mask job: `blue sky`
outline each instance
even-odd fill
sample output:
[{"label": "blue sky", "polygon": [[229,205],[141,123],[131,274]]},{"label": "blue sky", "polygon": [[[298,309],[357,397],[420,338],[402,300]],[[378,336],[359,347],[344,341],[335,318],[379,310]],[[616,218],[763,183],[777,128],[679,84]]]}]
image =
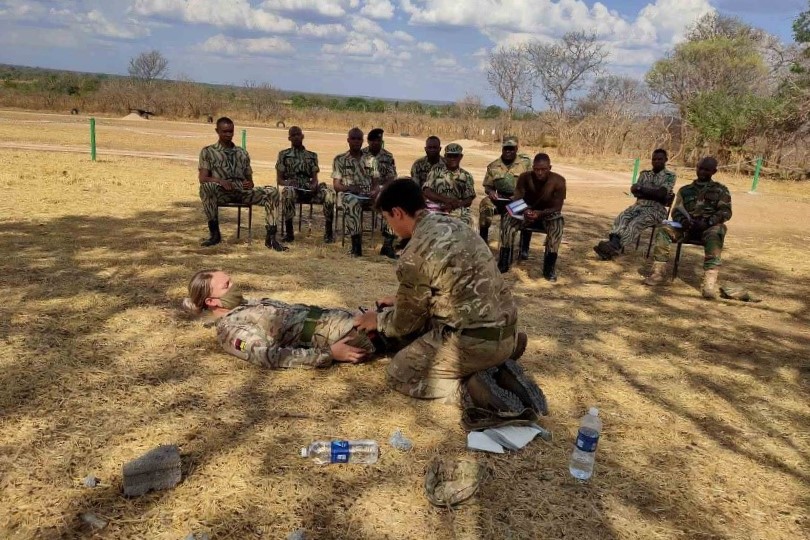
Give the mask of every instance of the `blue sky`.
[{"label": "blue sky", "polygon": [[199,81],[238,84],[248,80],[271,83],[283,89],[354,95],[368,95],[406,99],[456,100],[468,93],[482,96],[488,103],[498,103],[486,84],[483,68],[487,52],[498,46],[530,39],[551,40],[572,29],[597,30],[611,53],[609,70],[640,77],[652,63],[682,38],[685,28],[699,16],[713,10],[737,16],[790,42],[791,24],[799,12],[808,8],[807,0],[613,0],[602,2],[569,0],[0,0],[0,62],[96,72],[125,73],[129,58],[145,50],[158,49],[170,60],[170,77],[187,76]]}]

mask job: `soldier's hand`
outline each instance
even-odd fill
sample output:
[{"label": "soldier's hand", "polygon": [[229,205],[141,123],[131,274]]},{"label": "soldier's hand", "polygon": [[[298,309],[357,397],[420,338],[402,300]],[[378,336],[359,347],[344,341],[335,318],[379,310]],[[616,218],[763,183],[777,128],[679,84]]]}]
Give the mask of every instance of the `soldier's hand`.
[{"label": "soldier's hand", "polygon": [[254,184],[252,180],[250,180],[246,179],[242,181],[242,185],[243,189],[249,190],[254,188]]},{"label": "soldier's hand", "polygon": [[226,192],[230,192],[231,191],[235,188],[235,185],[232,181],[228,180],[221,180],[220,179],[219,184]]},{"label": "soldier's hand", "polygon": [[498,196],[497,190],[492,190],[488,195],[491,200],[494,201],[498,200],[499,197]]},{"label": "soldier's hand", "polygon": [[377,312],[367,312],[365,313],[359,313],[355,315],[354,322],[354,326],[360,330],[365,331],[370,331],[377,330]]},{"label": "soldier's hand", "polygon": [[318,181],[316,180],[312,180],[310,184],[310,185],[309,189],[314,192],[317,192],[319,185]]},{"label": "soldier's hand", "polygon": [[638,184],[633,184],[631,187],[631,192],[634,196],[638,196],[640,193],[641,188],[640,187]]},{"label": "soldier's hand", "polygon": [[378,307],[391,307],[395,305],[396,300],[396,296],[385,296],[377,299],[376,303]]},{"label": "soldier's hand", "polygon": [[536,221],[539,217],[540,213],[535,210],[529,209],[524,212],[524,217],[525,221],[530,222]]},{"label": "soldier's hand", "polygon": [[331,346],[330,349],[334,360],[338,362],[357,363],[362,361],[366,358],[367,354],[366,350],[347,344],[353,337],[347,336]]}]

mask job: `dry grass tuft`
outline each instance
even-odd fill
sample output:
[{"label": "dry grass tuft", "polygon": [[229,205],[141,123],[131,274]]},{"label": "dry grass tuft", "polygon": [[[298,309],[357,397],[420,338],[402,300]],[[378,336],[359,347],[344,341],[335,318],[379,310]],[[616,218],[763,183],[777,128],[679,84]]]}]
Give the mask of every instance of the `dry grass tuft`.
[{"label": "dry grass tuft", "polygon": [[[762,196],[747,196],[743,182],[731,181],[735,207],[721,280],[743,283],[766,301],[755,305],[699,299],[699,253],[686,247],[680,279],[656,293],[639,285],[644,258],[632,253],[614,264],[595,261],[591,248],[617,211],[628,204],[621,175],[571,168],[565,239],[556,287],[536,278],[542,246],[536,240],[530,260],[509,275],[530,342],[523,362],[545,389],[553,412],[545,424],[556,434],[553,443],[536,442],[512,456],[476,455],[492,473],[473,503],[449,512],[431,507],[422,493],[424,467],[436,455],[465,455],[465,437],[453,408],[409,399],[386,389],[383,373],[387,361],[315,371],[262,371],[218,351],[210,329],[177,316],[176,308],[191,272],[209,265],[228,269],[248,290],[291,301],[353,307],[367,305],[396,285],[392,264],[375,254],[352,262],[338,245],[323,247],[319,217],[312,235],[299,234],[291,251],[278,255],[260,243],[227,242],[208,251],[197,246],[205,233],[192,162],[101,155],[101,162],[90,163],[85,155],[0,149],[0,295],[0,538],[72,538],[91,534],[77,516],[88,511],[110,522],[96,537],[177,539],[193,531],[207,531],[215,538],[284,538],[292,529],[305,528],[316,538],[374,539],[641,538],[796,539],[810,536],[810,440],[808,299],[810,295],[807,234],[796,225],[808,211],[805,186],[798,194],[764,186]],[[120,497],[121,465],[158,444],[170,442],[182,447],[184,480],[176,489],[129,500]],[[209,139],[208,127],[152,122],[140,129],[161,131],[160,137],[110,129],[105,147],[194,155]],[[382,442],[383,458],[373,467],[317,467],[297,457],[298,447],[322,437],[374,438]],[[594,479],[582,486],[568,476],[567,460],[579,416],[591,405],[599,405],[606,425]],[[269,130],[253,137],[260,174],[267,178],[274,154],[286,144],[283,131]],[[326,168],[342,145],[342,135],[310,133],[307,140]],[[62,124],[24,132],[41,144],[80,144]],[[418,155],[422,142],[391,137],[390,145],[403,169]],[[414,451],[403,455],[386,444],[397,427],[415,442]],[[470,148],[471,169],[479,182],[491,150]],[[223,231],[230,240],[235,233],[235,213],[223,211]],[[102,479],[101,487],[85,489],[80,480],[91,473]],[[0,122],[0,137],[14,141],[15,129]]]}]

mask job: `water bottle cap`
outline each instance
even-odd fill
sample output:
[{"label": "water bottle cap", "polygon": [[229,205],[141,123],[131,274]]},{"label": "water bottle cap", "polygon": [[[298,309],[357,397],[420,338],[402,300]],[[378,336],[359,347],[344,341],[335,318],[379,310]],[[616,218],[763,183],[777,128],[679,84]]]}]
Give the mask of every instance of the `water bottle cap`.
[{"label": "water bottle cap", "polygon": [[305,458],[308,457],[308,448],[304,448],[306,447],[300,449],[300,456]]},{"label": "water bottle cap", "polygon": [[589,410],[589,414],[592,416],[598,416],[599,412],[599,409],[596,407],[591,407]]}]

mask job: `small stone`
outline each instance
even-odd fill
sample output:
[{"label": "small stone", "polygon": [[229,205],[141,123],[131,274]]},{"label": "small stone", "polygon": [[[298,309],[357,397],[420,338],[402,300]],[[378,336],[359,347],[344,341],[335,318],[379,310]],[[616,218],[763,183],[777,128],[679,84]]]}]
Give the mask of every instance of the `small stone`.
[{"label": "small stone", "polygon": [[88,524],[93,528],[99,530],[105,528],[108,522],[105,520],[98,517],[92,513],[84,513],[80,515],[80,519],[84,522]]},{"label": "small stone", "polygon": [[181,469],[181,462],[179,450],[176,445],[161,445],[140,457],[128,463],[123,466],[123,483],[124,495],[128,497],[136,497],[153,490],[157,491],[172,488],[180,482],[182,476]]},{"label": "small stone", "polygon": [[200,532],[202,533],[190,533],[183,539],[186,540],[210,540],[210,536],[206,533],[204,532]]},{"label": "small stone", "polygon": [[305,529],[297,529],[289,534],[287,537],[287,540],[308,540],[307,534]]},{"label": "small stone", "polygon": [[85,487],[92,488],[96,487],[100,482],[100,479],[92,475],[89,475],[83,479],[83,483]]}]

